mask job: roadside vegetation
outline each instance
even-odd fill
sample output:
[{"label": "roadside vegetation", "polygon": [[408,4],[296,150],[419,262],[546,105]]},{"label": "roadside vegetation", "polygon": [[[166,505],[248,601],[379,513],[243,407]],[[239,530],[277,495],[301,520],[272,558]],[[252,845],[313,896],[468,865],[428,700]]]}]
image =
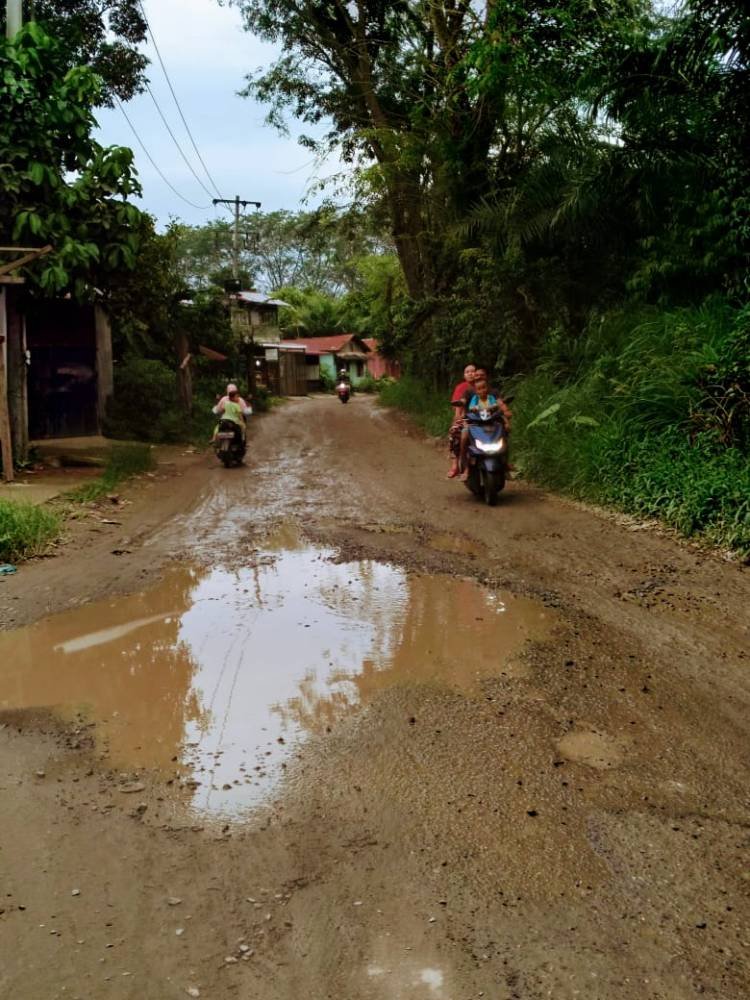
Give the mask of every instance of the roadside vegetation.
[{"label": "roadside vegetation", "polygon": [[534,373],[517,381],[514,394],[514,453],[523,473],[541,484],[638,515],[657,517],[687,536],[698,534],[717,544],[750,556],[750,312],[730,310],[720,297],[699,308],[614,313],[591,325],[585,336],[576,340],[551,340]]},{"label": "roadside vegetation", "polygon": [[130,478],[150,471],[156,466],[151,445],[146,444],[132,443],[113,446],[108,455],[102,475],[95,480],[66,494],[69,499],[79,502],[88,502],[97,500],[110,494],[119,486]]},{"label": "roadside vegetation", "polygon": [[26,503],[0,499],[0,563],[13,563],[44,553],[59,536],[62,526],[62,516],[46,507],[34,506]]},{"label": "roadside vegetation", "polygon": [[445,390],[428,386],[425,382],[413,376],[405,375],[401,379],[387,382],[380,391],[380,400],[384,405],[398,409],[409,415],[417,425],[432,436],[446,436],[452,421],[452,415]]}]

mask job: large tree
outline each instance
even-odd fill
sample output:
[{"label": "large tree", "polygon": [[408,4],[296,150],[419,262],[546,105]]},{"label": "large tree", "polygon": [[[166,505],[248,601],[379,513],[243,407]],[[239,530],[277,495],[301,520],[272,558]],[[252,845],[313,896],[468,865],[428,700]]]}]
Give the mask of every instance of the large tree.
[{"label": "large tree", "polygon": [[431,303],[448,293],[455,279],[461,245],[453,229],[482,198],[513,180],[538,153],[538,143],[554,124],[572,124],[581,116],[582,79],[594,59],[604,58],[605,45],[638,10],[637,0],[531,0],[488,0],[484,3],[453,0],[231,0],[242,10],[247,30],[283,46],[284,54],[267,70],[249,78],[248,93],[271,103],[270,119],[280,124],[288,112],[309,123],[333,122],[326,141],[341,148],[346,158],[375,168],[359,172],[372,192],[386,200],[393,236],[410,296],[430,312]]}]

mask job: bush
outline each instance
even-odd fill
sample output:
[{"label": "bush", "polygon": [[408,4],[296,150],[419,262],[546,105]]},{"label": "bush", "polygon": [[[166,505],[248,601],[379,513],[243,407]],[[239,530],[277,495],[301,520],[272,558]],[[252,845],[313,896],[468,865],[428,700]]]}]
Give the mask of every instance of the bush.
[{"label": "bush", "polygon": [[60,515],[42,507],[0,499],[0,562],[16,562],[32,556],[42,554],[47,548],[60,534],[62,519]]},{"label": "bush", "polygon": [[368,374],[357,381],[354,387],[355,391],[366,393],[373,393],[379,390],[379,386],[378,381],[372,375]]},{"label": "bush", "polygon": [[334,392],[336,385],[336,377],[330,374],[325,368],[321,367],[319,371],[321,384],[324,392]]},{"label": "bush", "polygon": [[264,413],[269,411],[272,405],[271,401],[272,397],[268,389],[264,386],[255,386],[251,405],[254,413]]},{"label": "bush", "polygon": [[117,366],[115,370],[114,394],[109,404],[104,429],[106,434],[114,438],[157,442],[185,440],[188,436],[185,430],[185,415],[178,411],[176,378],[175,373],[160,361],[145,359],[130,359]]},{"label": "bush", "polygon": [[561,356],[560,343],[551,343],[549,353],[535,373],[519,381],[515,390],[514,454],[526,474],[538,483],[633,513],[658,517],[686,535],[701,534],[714,542],[750,555],[750,457],[747,446],[747,358],[740,345],[744,344],[744,314],[733,314],[722,302],[710,302],[698,309],[613,315],[598,322],[574,348]]},{"label": "bush", "polygon": [[211,414],[217,392],[226,384],[223,376],[200,374],[193,380],[194,402],[192,416],[187,416],[179,403],[176,374],[163,362],[147,359],[127,359],[115,369],[114,397],[110,400],[103,430],[106,435],[115,439],[161,443],[194,441],[204,443],[210,439],[215,418]]}]

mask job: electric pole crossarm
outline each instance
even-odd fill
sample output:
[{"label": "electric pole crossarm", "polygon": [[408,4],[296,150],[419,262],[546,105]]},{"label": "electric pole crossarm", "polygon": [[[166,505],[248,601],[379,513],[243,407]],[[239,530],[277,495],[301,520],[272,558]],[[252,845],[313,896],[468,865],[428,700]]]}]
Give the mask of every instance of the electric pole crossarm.
[{"label": "electric pole crossarm", "polygon": [[239,199],[238,195],[233,199],[226,199],[216,198],[212,199],[213,205],[222,204],[230,205],[234,207],[233,259],[233,277],[238,280],[239,274],[240,232],[239,228],[240,220],[240,207],[245,208],[250,205],[260,209],[261,203],[257,201]]}]

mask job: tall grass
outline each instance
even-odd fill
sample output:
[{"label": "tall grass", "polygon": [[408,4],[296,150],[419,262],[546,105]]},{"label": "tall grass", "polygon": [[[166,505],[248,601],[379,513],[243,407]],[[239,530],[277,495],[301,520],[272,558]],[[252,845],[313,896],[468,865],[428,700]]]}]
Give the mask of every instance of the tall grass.
[{"label": "tall grass", "polygon": [[0,499],[0,561],[13,563],[32,556],[42,554],[55,539],[59,536],[62,524],[62,516],[45,508],[8,500]]},{"label": "tall grass", "polygon": [[[513,461],[530,479],[559,491],[639,515],[655,516],[687,536],[698,535],[750,557],[750,310],[734,311],[722,300],[714,298],[699,308],[664,310],[644,308],[611,313],[592,322],[582,336],[573,338],[559,331],[549,335],[537,369],[504,387],[513,394]],[[430,434],[445,435],[452,419],[446,393],[434,391],[411,377],[383,386],[380,400],[407,413]]]},{"label": "tall grass", "polygon": [[387,406],[397,408],[410,415],[416,424],[433,436],[447,435],[453,418],[450,407],[448,394],[428,387],[418,380],[409,376],[405,376],[398,380],[385,382],[380,391],[380,401]]},{"label": "tall grass", "polygon": [[[516,384],[514,433],[515,455],[527,476],[547,486],[634,513],[656,516],[686,535],[701,534],[712,541],[750,556],[750,454],[738,419],[732,441],[713,418],[705,387],[707,379],[717,380],[727,357],[736,349],[738,316],[719,301],[698,309],[615,315],[597,323],[571,352],[553,343],[537,371]],[[733,370],[734,383],[727,391],[742,403],[741,377]]]},{"label": "tall grass", "polygon": [[68,494],[71,499],[83,502],[95,500],[110,493],[119,485],[130,477],[150,471],[154,468],[154,459],[151,446],[147,444],[125,444],[112,446],[102,476]]}]

